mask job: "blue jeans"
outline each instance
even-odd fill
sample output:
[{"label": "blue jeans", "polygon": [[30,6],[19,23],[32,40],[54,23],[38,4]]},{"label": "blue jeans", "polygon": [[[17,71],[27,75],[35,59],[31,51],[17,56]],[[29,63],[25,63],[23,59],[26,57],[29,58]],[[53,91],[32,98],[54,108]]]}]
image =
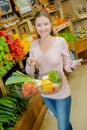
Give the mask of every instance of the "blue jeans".
[{"label": "blue jeans", "polygon": [[58,130],[73,130],[71,124],[69,120],[70,120],[70,115],[71,101],[71,96],[68,97],[63,99],[55,99],[47,98],[43,97],[43,99],[45,103],[49,110],[53,113],[57,120],[58,126]]}]

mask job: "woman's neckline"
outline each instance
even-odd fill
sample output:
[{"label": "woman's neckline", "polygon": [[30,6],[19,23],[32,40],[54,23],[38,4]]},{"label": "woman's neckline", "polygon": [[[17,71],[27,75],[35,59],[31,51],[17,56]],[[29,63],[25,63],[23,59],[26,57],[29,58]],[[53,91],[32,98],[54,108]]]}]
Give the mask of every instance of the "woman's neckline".
[{"label": "woman's neckline", "polygon": [[39,44],[40,44],[39,40],[38,38],[37,42],[39,49],[42,54],[47,54],[49,51],[50,53],[50,51],[54,46],[56,43],[57,38],[56,36],[52,46],[46,51],[45,52],[43,51],[42,50]]}]

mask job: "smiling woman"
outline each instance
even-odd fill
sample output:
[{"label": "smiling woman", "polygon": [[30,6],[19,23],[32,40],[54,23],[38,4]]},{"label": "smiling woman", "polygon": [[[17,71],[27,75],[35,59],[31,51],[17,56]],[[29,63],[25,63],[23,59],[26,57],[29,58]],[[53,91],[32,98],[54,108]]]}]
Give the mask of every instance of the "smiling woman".
[{"label": "smiling woman", "polygon": [[[42,93],[40,93],[46,105],[54,115],[56,117],[58,124],[58,130],[73,130],[70,121],[70,117],[71,99],[71,93],[69,85],[63,70],[67,71],[68,72],[72,72],[72,68],[72,67],[75,61],[72,61],[70,57],[67,43],[65,39],[56,35],[55,37],[52,28],[52,23],[50,15],[44,11],[40,11],[35,15],[34,20],[35,25],[38,36],[39,35],[38,39],[34,40],[30,47],[29,57],[27,60],[25,69],[27,74],[34,74],[35,70],[35,66],[38,64],[39,75],[42,74],[47,73],[50,71],[54,70],[61,73],[62,79],[62,86],[60,90],[55,93],[47,94],[40,92]],[[52,89],[51,82],[50,85],[46,86],[46,90],[48,91],[48,88]],[[78,64],[75,64],[77,65],[73,67],[74,70],[74,67],[78,66]],[[30,59],[32,59],[32,63],[31,64]],[[34,68],[32,72],[32,67]],[[47,81],[46,81],[44,82],[49,82]]]},{"label": "smiling woman", "polygon": [[[36,31],[37,29],[37,25],[40,27],[42,24],[48,27],[48,24],[50,29],[51,29],[49,33],[50,34],[54,35],[54,33],[52,27],[52,20],[50,15],[44,11],[41,11],[39,19],[38,18],[38,14],[37,16],[38,12],[35,16],[34,19],[34,23],[36,27]],[[45,20],[46,18],[46,22]],[[37,31],[37,33],[38,33],[38,32]]]},{"label": "smiling woman", "polygon": [[39,18],[37,18],[37,20],[35,22],[36,29],[38,33],[41,37],[44,37],[50,33],[51,29],[51,24],[48,18],[47,18],[43,16]]}]

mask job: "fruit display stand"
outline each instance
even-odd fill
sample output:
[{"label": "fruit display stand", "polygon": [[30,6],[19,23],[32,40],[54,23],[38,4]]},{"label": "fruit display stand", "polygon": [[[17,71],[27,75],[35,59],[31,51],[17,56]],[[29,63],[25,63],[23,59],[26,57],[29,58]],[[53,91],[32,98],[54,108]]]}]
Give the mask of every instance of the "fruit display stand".
[{"label": "fruit display stand", "polygon": [[27,107],[27,111],[25,111],[25,112],[17,123],[15,127],[14,126],[13,130],[38,130],[40,126],[44,116],[46,112],[47,108],[44,103],[41,96],[39,95],[41,94],[38,94],[36,95],[31,98],[29,103]]},{"label": "fruit display stand", "polygon": [[13,72],[16,70],[21,70],[22,71],[24,69],[23,60],[18,61],[20,62],[14,64],[14,65],[10,70],[5,73],[6,74],[2,76],[4,77],[0,77],[0,93],[1,91],[0,97],[1,95],[4,96],[6,95],[6,91],[5,82],[6,80],[11,74]]},{"label": "fruit display stand", "polygon": [[[37,128],[37,130],[38,130],[38,129],[40,126],[42,120],[47,109],[46,106],[45,106],[43,101],[40,95],[38,97],[37,95],[31,98],[31,103],[30,101],[27,109],[27,110],[23,115],[19,121],[18,122],[14,129],[17,130],[17,129],[20,130],[22,129],[23,130],[23,126],[22,125],[24,123],[24,128],[24,130],[25,130],[26,127],[26,130],[30,129],[29,128],[33,130]],[[12,73],[13,72],[16,70],[18,70],[22,71],[24,68],[23,62],[24,58],[26,60],[26,56],[22,59],[20,60],[12,66],[12,68],[3,75],[0,79],[0,95],[1,97],[6,95],[6,86],[4,84],[6,80]],[[28,121],[30,122],[26,123],[25,124],[24,122],[25,119],[25,122]],[[22,124],[20,124],[21,121],[22,123]]]}]

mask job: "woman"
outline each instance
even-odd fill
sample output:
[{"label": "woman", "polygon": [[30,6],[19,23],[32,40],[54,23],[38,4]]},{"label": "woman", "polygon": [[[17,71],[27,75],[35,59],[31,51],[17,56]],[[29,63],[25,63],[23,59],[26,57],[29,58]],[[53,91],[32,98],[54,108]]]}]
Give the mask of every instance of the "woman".
[{"label": "woman", "polygon": [[49,14],[44,11],[41,11],[36,14],[34,19],[36,30],[39,36],[39,38],[32,43],[30,48],[29,57],[26,62],[26,72],[27,74],[31,74],[33,75],[35,71],[35,67],[37,67],[39,70],[39,74],[47,73],[48,71],[53,70],[60,71],[62,75],[63,80],[63,84],[61,90],[58,92],[54,94],[47,95],[43,94],[41,94],[45,103],[49,110],[53,113],[57,120],[58,124],[58,130],[72,130],[72,127],[70,121],[70,116],[71,98],[71,94],[69,86],[65,75],[63,70],[65,69],[65,71],[70,72],[72,72],[72,70],[77,68],[80,64],[80,61],[76,62],[71,60],[69,54],[68,48],[65,39],[57,36],[54,36],[52,30],[52,23]]}]

